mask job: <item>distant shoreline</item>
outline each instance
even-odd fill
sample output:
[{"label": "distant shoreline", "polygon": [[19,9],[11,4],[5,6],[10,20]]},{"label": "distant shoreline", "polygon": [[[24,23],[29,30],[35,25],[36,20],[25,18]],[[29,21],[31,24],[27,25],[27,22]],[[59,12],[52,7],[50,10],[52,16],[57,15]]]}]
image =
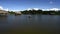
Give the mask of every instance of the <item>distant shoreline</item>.
[{"label": "distant shoreline", "polygon": [[[60,10],[58,11],[43,11],[39,9],[40,10],[31,10],[27,11],[29,10],[19,11],[21,15],[22,14],[36,14],[47,15],[60,15]],[[11,14],[15,14],[15,12],[11,11],[12,12],[8,12]],[[18,13],[17,12],[17,14],[18,14]]]}]

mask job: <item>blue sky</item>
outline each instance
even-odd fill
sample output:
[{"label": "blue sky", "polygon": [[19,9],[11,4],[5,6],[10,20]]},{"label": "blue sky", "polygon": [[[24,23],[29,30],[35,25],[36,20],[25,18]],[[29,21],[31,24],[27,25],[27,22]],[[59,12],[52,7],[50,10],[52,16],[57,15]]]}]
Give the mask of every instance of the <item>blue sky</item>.
[{"label": "blue sky", "polygon": [[0,6],[1,6],[5,9],[9,8],[7,9],[12,10],[24,10],[30,8],[36,8],[45,9],[56,8],[60,8],[60,3],[59,5],[60,1],[60,0],[0,0]]}]

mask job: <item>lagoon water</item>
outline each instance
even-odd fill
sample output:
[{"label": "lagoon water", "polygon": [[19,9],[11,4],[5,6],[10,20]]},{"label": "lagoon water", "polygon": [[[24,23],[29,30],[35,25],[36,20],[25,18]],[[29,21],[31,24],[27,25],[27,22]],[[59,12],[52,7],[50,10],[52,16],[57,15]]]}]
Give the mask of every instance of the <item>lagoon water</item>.
[{"label": "lagoon water", "polygon": [[31,18],[27,17],[30,15],[16,15],[18,16],[13,15],[9,15],[6,17],[0,17],[0,33],[9,34],[7,33],[14,34],[60,34],[60,16],[58,15],[31,15]]}]

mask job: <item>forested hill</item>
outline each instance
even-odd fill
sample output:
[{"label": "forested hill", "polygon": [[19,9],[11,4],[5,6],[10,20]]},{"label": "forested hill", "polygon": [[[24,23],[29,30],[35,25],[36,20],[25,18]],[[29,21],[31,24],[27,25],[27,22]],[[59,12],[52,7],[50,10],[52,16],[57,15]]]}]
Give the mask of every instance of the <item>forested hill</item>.
[{"label": "forested hill", "polygon": [[[52,10],[48,11],[44,11],[39,9],[40,10],[30,10],[18,11],[22,13],[20,14],[38,14],[49,15],[60,15],[60,10],[56,11]],[[7,11],[11,14],[15,14],[15,12],[11,11]]]},{"label": "forested hill", "polygon": [[60,10],[56,11],[52,10],[48,11],[44,11],[39,9],[40,10],[25,10],[20,12],[23,14],[40,14],[51,15],[60,15]]}]

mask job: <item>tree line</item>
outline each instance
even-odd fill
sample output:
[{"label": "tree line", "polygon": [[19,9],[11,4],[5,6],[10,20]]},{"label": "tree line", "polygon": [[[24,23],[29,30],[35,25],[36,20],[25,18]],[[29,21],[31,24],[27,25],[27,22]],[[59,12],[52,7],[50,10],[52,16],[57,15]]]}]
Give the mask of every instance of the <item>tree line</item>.
[{"label": "tree line", "polygon": [[39,9],[40,10],[29,10],[21,11],[22,14],[38,14],[49,15],[60,15],[60,11],[56,11],[52,10],[48,11],[43,11]]},{"label": "tree line", "polygon": [[[48,15],[60,15],[60,10],[58,11],[51,10],[49,11],[43,11],[39,9],[40,10],[36,10],[32,9],[34,10],[29,10],[19,11],[23,14],[37,14]],[[11,14],[15,14],[15,12],[11,11],[12,12],[8,12]]]}]

